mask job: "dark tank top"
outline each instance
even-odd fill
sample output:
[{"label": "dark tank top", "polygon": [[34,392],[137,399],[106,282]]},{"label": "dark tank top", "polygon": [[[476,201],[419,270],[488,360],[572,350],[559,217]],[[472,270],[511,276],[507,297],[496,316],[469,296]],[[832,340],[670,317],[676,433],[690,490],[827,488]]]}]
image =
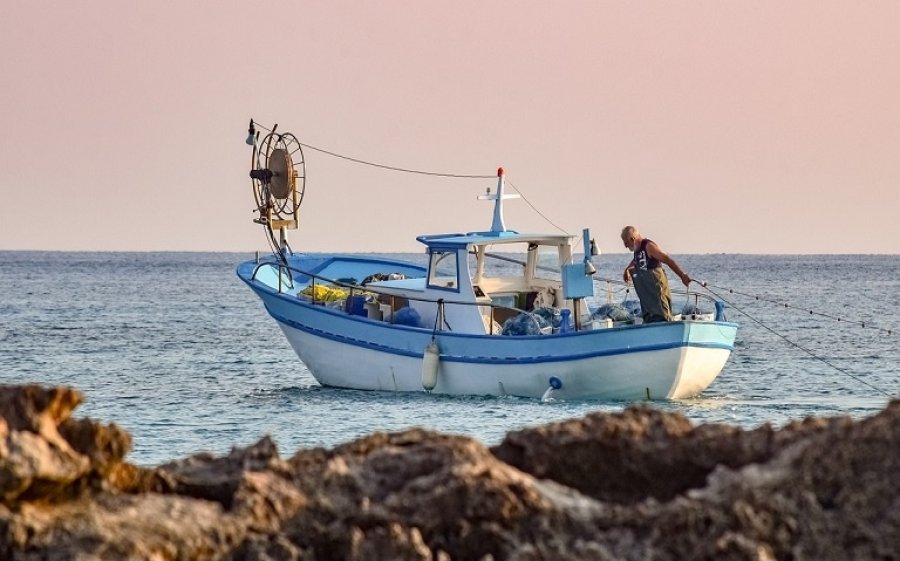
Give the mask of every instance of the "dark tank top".
[{"label": "dark tank top", "polygon": [[643,239],[640,245],[634,252],[634,259],[635,267],[640,270],[649,270],[659,268],[661,264],[659,260],[652,257],[647,253],[646,248],[647,244],[652,241],[648,239]]}]

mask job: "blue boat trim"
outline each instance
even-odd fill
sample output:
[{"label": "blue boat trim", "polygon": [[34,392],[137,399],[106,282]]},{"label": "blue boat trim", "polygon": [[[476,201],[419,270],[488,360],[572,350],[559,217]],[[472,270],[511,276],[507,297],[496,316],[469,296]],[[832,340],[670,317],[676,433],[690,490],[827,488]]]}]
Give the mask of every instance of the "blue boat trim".
[{"label": "blue boat trim", "polygon": [[[671,342],[673,343],[657,344],[621,349],[613,349],[565,355],[565,357],[555,356],[511,357],[480,357],[451,355],[441,353],[441,361],[480,364],[536,364],[540,363],[570,361],[599,357],[619,355],[687,347],[733,350],[733,345],[718,343],[709,343]],[[308,326],[274,313],[267,307],[268,312],[276,321],[302,331],[331,340],[350,345],[402,356],[421,358],[423,353],[410,351],[336,334]]]},{"label": "blue boat trim", "polygon": [[[323,302],[314,303],[310,300],[300,299],[292,294],[280,292],[267,285],[250,280],[239,272],[239,276],[247,285],[261,296],[265,295],[282,300],[293,306],[300,306],[312,311],[339,316],[348,321],[362,322],[371,324],[372,320],[362,316],[347,315],[344,311],[325,307]],[[423,331],[432,332],[427,328],[385,323],[382,328],[389,329],[399,329],[415,331]],[[441,337],[463,337],[470,338],[477,335],[466,333],[456,333],[452,331],[441,331]],[[573,337],[590,336],[591,330],[569,332],[556,335],[563,337]],[[715,325],[738,328],[738,323],[725,321],[716,321]],[[544,339],[546,335],[524,335],[515,337],[519,339]],[[640,329],[655,328],[664,328],[667,323],[658,323],[650,325],[645,325]],[[634,325],[606,328],[606,330],[635,329]],[[727,349],[734,350],[733,345],[729,345]],[[483,335],[492,337],[497,335]]]}]

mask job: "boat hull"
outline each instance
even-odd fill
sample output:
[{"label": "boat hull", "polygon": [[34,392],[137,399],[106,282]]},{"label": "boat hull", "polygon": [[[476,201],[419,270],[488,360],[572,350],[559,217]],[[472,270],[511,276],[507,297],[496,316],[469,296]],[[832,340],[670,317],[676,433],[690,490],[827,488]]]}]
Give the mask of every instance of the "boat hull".
[{"label": "boat hull", "polygon": [[702,392],[722,370],[733,347],[737,325],[729,322],[683,321],[620,327],[542,336],[467,335],[391,324],[360,317],[273,291],[265,286],[251,284],[303,363],[321,384],[334,387],[387,391],[423,391],[423,355],[433,337],[439,348],[437,382],[432,392],[456,395],[507,395],[536,398],[622,400],[687,398]]}]

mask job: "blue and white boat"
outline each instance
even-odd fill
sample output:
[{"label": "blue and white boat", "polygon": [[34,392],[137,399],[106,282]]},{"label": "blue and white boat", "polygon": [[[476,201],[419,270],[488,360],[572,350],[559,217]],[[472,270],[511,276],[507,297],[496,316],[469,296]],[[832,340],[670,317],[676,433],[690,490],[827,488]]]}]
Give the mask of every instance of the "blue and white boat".
[{"label": "blue and white boat", "polygon": [[[639,319],[618,321],[598,315],[599,299],[593,295],[602,284],[595,277],[588,230],[578,236],[517,232],[504,227],[503,200],[515,195],[504,194],[504,171],[498,169],[496,191],[480,197],[495,202],[491,228],[485,231],[418,236],[427,258],[423,264],[356,255],[307,255],[291,252],[284,231],[298,226],[298,211],[305,187],[305,169],[300,142],[292,135],[276,133],[277,127],[260,139],[251,122],[252,180],[260,215],[256,220],[265,227],[273,248],[272,256],[240,263],[236,273],[258,296],[312,375],[324,386],[383,391],[428,391],[442,394],[516,396],[534,398],[623,400],[688,398],[705,390],[722,370],[734,346],[737,325],[724,320],[723,306],[716,304],[714,313],[696,313],[670,322],[641,324]],[[574,254],[578,240],[583,244],[583,258]],[[499,259],[501,266],[491,266],[492,259]],[[689,295],[698,304],[701,295]]]}]

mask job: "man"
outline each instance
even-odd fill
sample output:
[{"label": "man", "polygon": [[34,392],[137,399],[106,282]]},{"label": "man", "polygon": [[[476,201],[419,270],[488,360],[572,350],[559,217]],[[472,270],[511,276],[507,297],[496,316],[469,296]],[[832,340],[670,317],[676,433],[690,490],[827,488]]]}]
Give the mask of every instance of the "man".
[{"label": "man", "polygon": [[626,282],[633,283],[641,304],[643,323],[650,323],[672,320],[671,305],[671,295],[666,274],[661,265],[665,264],[679,277],[685,286],[690,285],[691,279],[670,256],[663,252],[656,243],[642,236],[634,226],[627,226],[622,230],[621,237],[625,247],[634,252],[634,258],[625,269],[623,277]]}]

